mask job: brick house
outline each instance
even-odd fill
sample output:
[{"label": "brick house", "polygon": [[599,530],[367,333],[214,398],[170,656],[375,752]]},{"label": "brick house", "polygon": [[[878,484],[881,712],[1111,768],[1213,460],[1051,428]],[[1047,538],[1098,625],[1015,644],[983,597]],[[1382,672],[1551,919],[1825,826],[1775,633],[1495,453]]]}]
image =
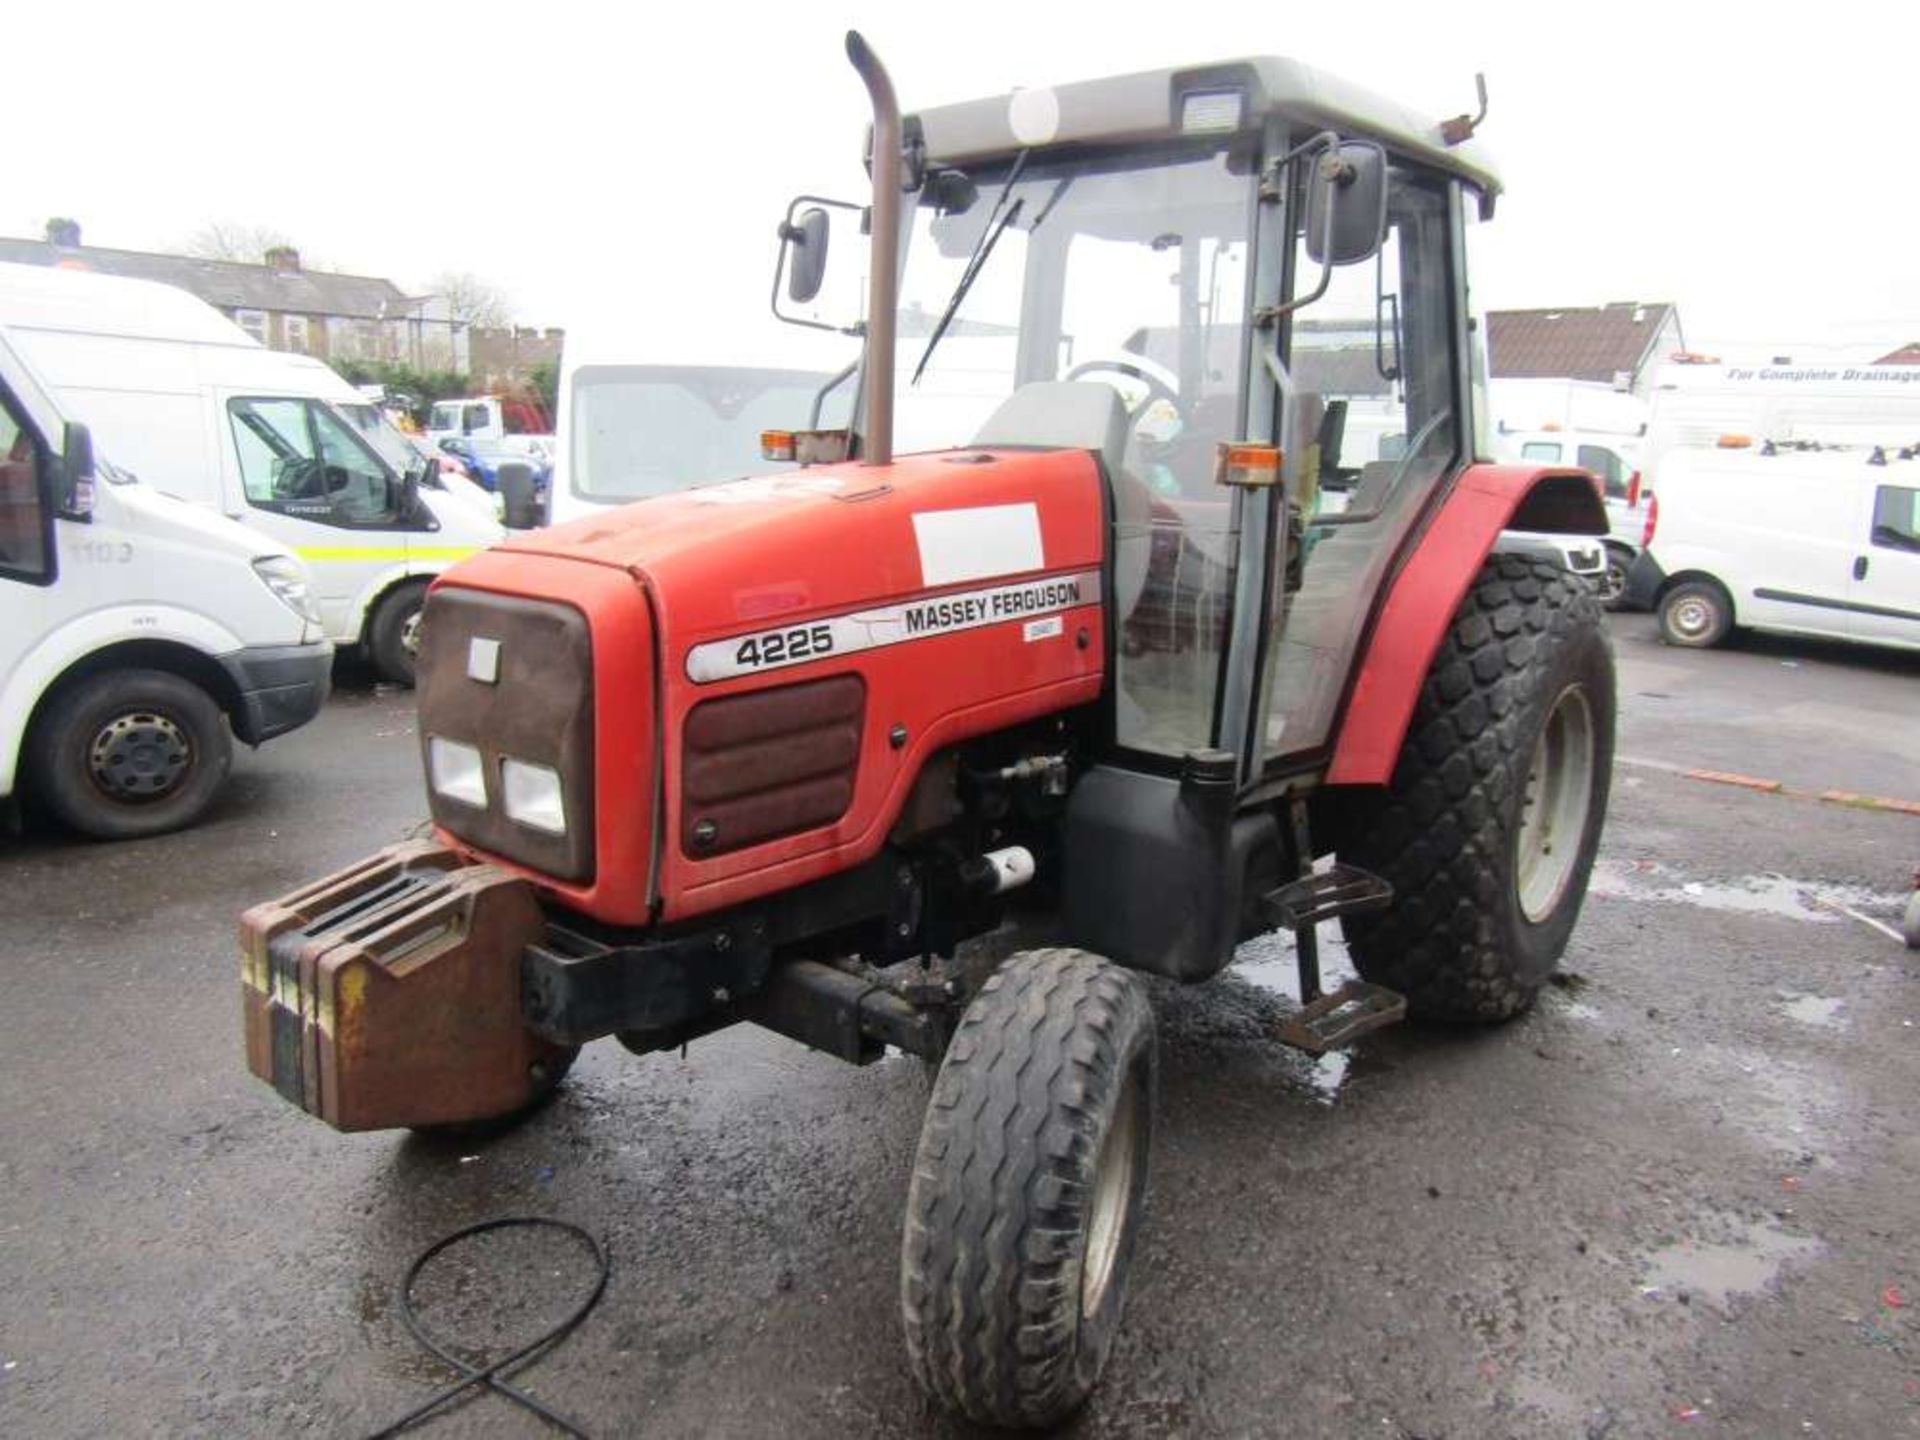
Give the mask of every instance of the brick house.
[{"label": "brick house", "polygon": [[263,263],[255,264],[83,245],[77,223],[53,220],[42,240],[0,237],[0,261],[57,266],[160,282],[184,289],[221,311],[262,344],[327,360],[387,361],[420,369],[466,371],[470,368],[470,326],[452,317],[443,296],[407,296],[389,279],[304,269],[298,251],[284,245],[268,252]]}]

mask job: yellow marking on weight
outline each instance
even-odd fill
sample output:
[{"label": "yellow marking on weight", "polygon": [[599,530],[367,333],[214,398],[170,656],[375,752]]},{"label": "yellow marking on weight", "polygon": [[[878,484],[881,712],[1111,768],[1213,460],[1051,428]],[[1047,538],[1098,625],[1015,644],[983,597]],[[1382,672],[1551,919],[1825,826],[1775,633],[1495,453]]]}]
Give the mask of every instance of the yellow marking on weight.
[{"label": "yellow marking on weight", "polygon": [[342,547],[304,546],[296,548],[296,553],[304,560],[320,563],[335,563],[442,560],[451,561],[463,559],[479,552],[482,547],[473,546],[425,547]]}]

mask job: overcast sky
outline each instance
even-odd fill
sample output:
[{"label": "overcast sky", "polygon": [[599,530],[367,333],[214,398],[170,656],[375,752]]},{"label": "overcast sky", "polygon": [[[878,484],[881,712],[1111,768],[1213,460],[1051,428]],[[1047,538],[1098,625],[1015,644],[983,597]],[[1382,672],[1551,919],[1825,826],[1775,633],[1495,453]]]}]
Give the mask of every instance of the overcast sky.
[{"label": "overcast sky", "polygon": [[804,190],[860,198],[864,94],[843,57],[844,29],[860,27],[890,66],[905,108],[1140,68],[1260,53],[1290,54],[1441,116],[1472,108],[1474,70],[1486,71],[1493,108],[1482,133],[1508,185],[1496,221],[1476,235],[1474,299],[1485,308],[1674,299],[1695,348],[1758,346],[1810,356],[1920,341],[1920,195],[1911,166],[1918,6],[1832,0],[1786,7],[1677,0],[1579,5],[1211,3],[840,3],[619,5],[430,3],[253,4],[11,6],[4,90],[14,138],[0,185],[0,234],[37,235],[50,214],[78,217],[88,244],[164,250],[214,219],[276,227],[337,268],[389,276],[412,290],[444,270],[474,271],[508,290],[522,323],[584,325],[596,315],[633,317],[637,345],[662,359],[690,331],[761,325],[773,258],[773,228],[791,194]]}]

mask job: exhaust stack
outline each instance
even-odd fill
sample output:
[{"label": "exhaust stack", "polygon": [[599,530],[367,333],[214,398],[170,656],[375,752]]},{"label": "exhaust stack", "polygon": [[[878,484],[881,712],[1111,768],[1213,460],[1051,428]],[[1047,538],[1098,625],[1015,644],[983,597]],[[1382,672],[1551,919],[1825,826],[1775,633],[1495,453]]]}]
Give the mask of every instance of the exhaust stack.
[{"label": "exhaust stack", "polygon": [[901,176],[901,117],[892,82],[879,58],[857,31],[849,31],[846,38],[847,55],[868,89],[873,108],[870,172],[872,177],[871,266],[866,334],[865,387],[866,432],[861,463],[881,467],[892,460],[893,412]]}]

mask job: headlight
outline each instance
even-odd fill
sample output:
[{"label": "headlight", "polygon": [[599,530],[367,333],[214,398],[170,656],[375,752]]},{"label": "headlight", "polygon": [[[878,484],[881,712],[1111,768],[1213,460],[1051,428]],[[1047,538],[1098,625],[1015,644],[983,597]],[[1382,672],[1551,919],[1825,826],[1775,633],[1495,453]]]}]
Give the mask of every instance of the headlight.
[{"label": "headlight", "polygon": [[274,595],[302,618],[316,624],[321,623],[321,615],[310,593],[307,570],[301,563],[286,555],[272,555],[252,560],[253,568]]},{"label": "headlight", "polygon": [[507,816],[518,823],[553,835],[565,835],[566,821],[560,776],[554,769],[509,758],[503,760],[501,768],[502,804]]},{"label": "headlight", "polygon": [[430,737],[428,746],[430,783],[435,792],[449,799],[480,809],[486,808],[487,798],[483,761],[479,750],[474,746],[434,736]]}]

